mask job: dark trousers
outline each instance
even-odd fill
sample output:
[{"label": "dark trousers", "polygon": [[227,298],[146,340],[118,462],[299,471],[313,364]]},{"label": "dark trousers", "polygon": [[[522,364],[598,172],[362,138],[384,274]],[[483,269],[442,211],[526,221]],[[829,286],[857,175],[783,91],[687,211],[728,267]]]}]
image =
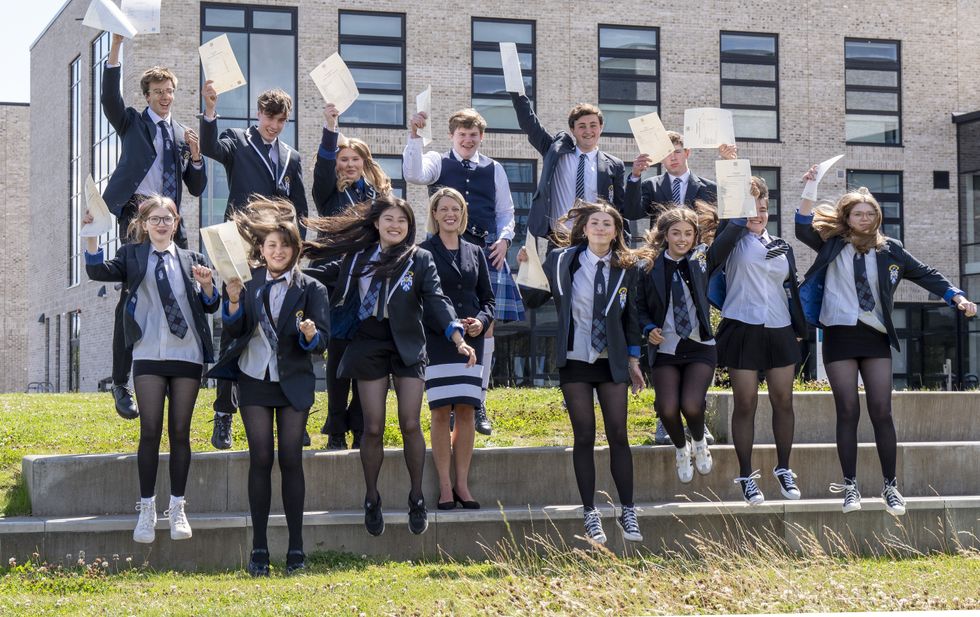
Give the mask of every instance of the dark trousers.
[{"label": "dark trousers", "polygon": [[[341,435],[349,431],[354,432],[363,432],[363,418],[356,381],[354,380],[337,377],[338,368],[350,340],[331,338],[328,344],[326,367],[326,380],[328,396],[328,410],[325,425],[326,433]],[[349,404],[347,399],[352,389],[353,394]]]},{"label": "dark trousers", "polygon": [[[238,410],[233,397],[233,389],[235,382],[230,380],[216,379],[216,396],[213,405],[214,412],[234,414]],[[222,328],[219,346],[219,357],[224,355],[227,348],[233,340],[226,328]]]}]

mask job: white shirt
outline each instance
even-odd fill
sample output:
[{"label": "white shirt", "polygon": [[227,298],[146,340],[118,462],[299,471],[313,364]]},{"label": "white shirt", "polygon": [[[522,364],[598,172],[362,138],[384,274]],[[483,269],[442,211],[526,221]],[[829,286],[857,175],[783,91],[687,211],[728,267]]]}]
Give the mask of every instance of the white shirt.
[{"label": "white shirt", "polygon": [[767,244],[773,240],[764,229],[761,236],[749,232],[743,236],[728,258],[725,271],[727,292],[722,312],[722,317],[754,325],[763,325],[767,328],[782,328],[792,324],[788,305],[787,290],[782,286],[789,273],[789,263],[786,254],[766,260],[767,250],[759,237]]},{"label": "white shirt", "polygon": [[[436,182],[442,173],[442,154],[432,150],[423,154],[423,138],[408,138],[403,154],[403,177],[408,182],[427,186]],[[513,240],[515,233],[515,220],[513,199],[505,170],[499,162],[493,159],[495,192],[495,214],[497,239]],[[479,153],[475,152],[469,159],[475,166],[479,160]],[[453,149],[453,155],[460,161],[467,159]]]},{"label": "white shirt", "polygon": [[595,291],[594,287],[597,265],[600,261],[604,263],[602,274],[606,281],[607,299],[610,293],[610,277],[611,251],[601,258],[587,248],[579,254],[578,262],[580,266],[574,275],[572,283],[571,316],[573,327],[572,349],[567,353],[566,358],[592,364],[599,358],[608,358],[608,347],[599,354],[592,345],[592,327]]},{"label": "white shirt", "polygon": [[[673,312],[673,306],[672,281],[667,281],[666,286],[667,307],[665,321],[662,327],[662,334],[664,341],[658,348],[658,353],[664,353],[670,355],[674,354],[681,338],[676,331]],[[681,276],[682,286],[692,330],[688,338],[693,341],[708,345],[715,345],[714,338],[704,342],[700,338],[700,322],[697,315],[696,306],[687,284],[683,280],[679,270],[676,270],[677,276]],[[682,261],[674,259],[664,250],[664,258],[676,262]],[[686,256],[681,259],[687,260]]]},{"label": "white shirt", "polygon": [[673,186],[676,179],[680,179],[680,199],[679,203],[683,204],[685,199],[686,194],[690,179],[691,173],[689,169],[685,173],[680,176],[674,176],[668,173],[667,174],[667,178],[669,182],[669,193],[673,196]]},{"label": "white shirt", "polygon": [[[257,380],[264,380],[267,368],[269,373],[270,381],[279,382],[277,355],[273,353],[271,345],[258,321],[257,315],[256,326],[246,347],[239,359],[239,367],[243,372]],[[269,301],[270,319],[274,329],[278,330],[278,326],[280,322],[280,313],[285,296],[292,283],[293,270],[285,272],[285,280],[270,287]],[[267,271],[266,276],[266,284],[275,279]],[[262,303],[261,292],[255,303]],[[282,318],[289,319],[290,315],[283,315]]]},{"label": "white shirt", "polygon": [[867,275],[875,305],[872,311],[861,311],[855,284],[853,259],[856,251],[849,241],[827,269],[823,299],[819,320],[824,326],[855,325],[859,321],[883,333],[887,332],[885,326],[878,284],[878,275],[875,250],[871,250],[864,256]]},{"label": "white shirt", "polygon": [[576,182],[580,155],[585,154],[586,158],[584,173],[584,201],[594,203],[597,199],[597,164],[598,148],[584,154],[577,145],[575,150],[562,156],[558,163],[553,182],[552,207],[552,221],[556,221],[566,214],[574,205],[576,198]]},{"label": "white shirt", "polygon": [[[155,127],[154,145],[157,155],[152,165],[137,188],[136,193],[142,195],[159,194],[163,192],[163,181],[162,177],[164,161],[164,143],[162,130],[159,124],[161,120],[165,121],[168,133],[173,147],[176,148],[170,114],[165,119],[159,116],[148,106],[146,110]],[[177,182],[181,182],[179,165],[174,169],[177,176]]]},{"label": "white shirt", "polygon": [[181,271],[181,267],[176,251],[176,245],[172,243],[164,252],[164,267],[170,286],[187,326],[185,336],[181,338],[171,332],[169,326],[155,276],[157,265],[161,258],[154,253],[155,249],[151,244],[146,274],[137,289],[138,300],[134,316],[143,334],[140,340],[133,345],[133,360],[170,361],[181,361],[203,364],[203,355],[202,344],[198,336],[190,306],[189,293],[197,293],[197,289],[187,290]]},{"label": "white shirt", "polygon": [[[372,275],[358,276],[358,282],[359,298],[363,301],[375,279]],[[378,302],[384,302],[385,304],[383,316],[387,319],[388,315],[386,297],[391,290],[383,286],[379,293],[384,293],[384,295],[379,295]],[[373,263],[379,261],[380,257],[380,244],[369,259],[367,263]],[[377,309],[377,301],[372,309],[371,314],[375,316]],[[353,267],[357,268],[356,259]],[[355,270],[355,275],[360,274]]]}]

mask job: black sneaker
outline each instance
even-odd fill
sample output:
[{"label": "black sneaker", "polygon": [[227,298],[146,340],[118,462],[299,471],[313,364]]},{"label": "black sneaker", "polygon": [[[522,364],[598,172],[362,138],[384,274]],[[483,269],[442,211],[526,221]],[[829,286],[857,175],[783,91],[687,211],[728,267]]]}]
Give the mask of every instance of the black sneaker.
[{"label": "black sneaker", "polygon": [[231,435],[232,425],[232,414],[220,414],[216,412],[213,419],[213,429],[211,439],[212,446],[218,449],[225,450],[232,448],[232,439]]},{"label": "black sneaker", "polygon": [[756,470],[751,473],[747,476],[735,478],[734,483],[739,484],[743,495],[743,499],[750,505],[757,505],[764,502],[764,495],[757,485],[756,480],[761,478],[761,474]]},{"label": "black sneaker", "polygon": [[306,568],[305,561],[305,553],[301,550],[292,550],[287,553],[285,574],[288,576],[298,573]]},{"label": "black sneaker", "polygon": [[345,434],[341,433],[342,434],[329,434],[326,448],[328,451],[335,450],[347,450],[347,444]]},{"label": "black sneaker", "polygon": [[365,502],[365,526],[369,534],[373,536],[381,536],[385,529],[380,496],[375,504],[368,501]]},{"label": "black sneaker", "polygon": [[657,426],[654,437],[654,445],[672,445],[672,442],[662,421],[658,419]]},{"label": "black sneaker", "polygon": [[797,476],[791,469],[785,468],[774,468],[773,473],[779,484],[781,493],[786,499],[797,500],[801,498],[801,493],[795,482]]},{"label": "black sneaker", "polygon": [[617,522],[623,533],[624,540],[632,542],[641,542],[643,538],[638,525],[636,511],[634,506],[628,506],[624,505],[621,510],[621,514]]},{"label": "black sneaker", "polygon": [[487,414],[485,403],[475,408],[475,428],[478,433],[488,436],[492,435],[492,427]]},{"label": "black sneaker", "polygon": [[263,576],[267,577],[270,575],[269,558],[269,553],[267,549],[253,549],[250,556],[250,560],[247,566],[247,573],[253,577],[258,577]]},{"label": "black sneaker", "polygon": [[311,437],[308,431],[309,430],[304,429],[303,442],[303,447],[310,447],[312,442],[311,441]]},{"label": "black sneaker", "polygon": [[425,532],[428,526],[427,513],[423,497],[415,501],[409,498],[409,529],[414,535],[419,535]]},{"label": "black sneaker", "polygon": [[906,512],[906,503],[904,498],[897,489],[897,480],[893,478],[889,481],[885,481],[882,493],[882,497],[885,503],[887,512],[895,516],[903,516]]},{"label": "black sneaker", "polygon": [[136,419],[139,415],[138,408],[134,399],[132,390],[126,385],[112,385],[112,393],[116,412],[121,417],[128,420]]},{"label": "black sneaker", "polygon": [[831,493],[837,494],[844,493],[844,500],[842,506],[842,512],[846,514],[853,511],[861,510],[861,496],[855,479],[846,477],[843,484],[831,483],[829,489]]},{"label": "black sneaker", "polygon": [[605,544],[607,538],[602,527],[600,512],[595,508],[585,509],[584,516],[584,524],[586,531],[586,535],[587,539],[598,544]]}]

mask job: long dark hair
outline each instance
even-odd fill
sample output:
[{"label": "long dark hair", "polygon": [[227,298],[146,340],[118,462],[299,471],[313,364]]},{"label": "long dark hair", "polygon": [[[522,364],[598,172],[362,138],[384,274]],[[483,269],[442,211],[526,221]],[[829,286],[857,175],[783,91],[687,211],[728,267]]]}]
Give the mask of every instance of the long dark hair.
[{"label": "long dark hair", "polygon": [[[553,242],[559,247],[565,247],[577,244],[589,244],[585,232],[585,228],[591,216],[597,213],[603,213],[608,215],[614,220],[615,234],[610,247],[612,253],[611,264],[618,268],[630,268],[636,261],[634,254],[627,245],[624,234],[624,224],[622,216],[615,207],[603,201],[592,203],[578,200],[570,211],[560,219],[552,235]],[[568,221],[572,221],[572,227],[569,231],[565,225]]]},{"label": "long dark hair", "polygon": [[699,244],[712,244],[718,224],[717,212],[712,205],[698,199],[692,207],[677,205],[669,208],[661,213],[654,227],[646,232],[644,239],[646,244],[637,250],[638,256],[646,261],[645,267],[647,271],[651,270],[657,257],[667,249],[667,233],[672,226],[679,223],[687,223],[694,228],[696,235],[695,243],[691,250],[695,249]]},{"label": "long dark hair", "polygon": [[402,267],[405,261],[413,255],[415,250],[416,224],[414,212],[407,202],[389,194],[378,196],[371,201],[351,206],[336,216],[308,218],[304,222],[307,228],[319,232],[317,239],[304,241],[304,254],[313,260],[328,259],[368,248],[380,242],[380,235],[376,225],[384,211],[393,208],[401,210],[408,219],[408,229],[405,239],[400,243],[381,252],[380,259],[367,267],[357,275],[378,274],[384,277],[389,277]]},{"label": "long dark hair", "polygon": [[282,241],[293,249],[293,255],[286,270],[294,270],[302,257],[301,236],[295,221],[296,215],[295,209],[291,202],[281,198],[267,198],[253,193],[245,209],[232,214],[231,220],[235,222],[240,234],[246,239],[251,248],[248,256],[250,267],[266,267],[265,260],[261,253],[261,249],[267,237],[274,233],[280,234]]}]

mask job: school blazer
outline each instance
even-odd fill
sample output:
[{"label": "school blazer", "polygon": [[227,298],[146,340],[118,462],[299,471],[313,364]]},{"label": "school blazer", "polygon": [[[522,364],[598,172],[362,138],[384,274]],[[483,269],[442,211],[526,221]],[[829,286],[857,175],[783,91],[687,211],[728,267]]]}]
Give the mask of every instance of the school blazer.
[{"label": "school blazer", "polygon": [[[432,254],[443,292],[451,302],[458,318],[474,317],[482,323],[484,333],[494,321],[495,299],[489,276],[488,264],[483,250],[475,245],[460,238],[460,265],[457,264],[439,236],[435,235],[418,245]],[[437,329],[436,334],[442,333]]]},{"label": "school blazer", "polygon": [[[273,172],[262,151],[263,142],[254,126],[247,129],[229,128],[217,136],[217,121],[207,121],[202,116],[200,124],[201,153],[224,166],[228,179],[229,195],[225,212],[225,220],[229,219],[232,213],[244,208],[252,194],[286,198],[292,203],[296,211],[298,223],[308,215],[307,200],[302,178],[302,165],[298,152],[279,138],[278,143],[278,170]],[[305,239],[306,228],[300,224],[300,231]]]},{"label": "school blazer", "polygon": [[[110,211],[118,218],[121,229],[125,230],[135,213],[130,211],[124,212],[124,208],[135,193],[158,156],[154,144],[157,128],[145,109],[141,112],[125,105],[120,88],[121,66],[103,68],[101,100],[103,112],[121,140],[121,152],[118,163],[107,184],[103,197]],[[184,183],[191,196],[200,196],[206,187],[207,179],[204,166],[196,170],[190,159],[190,150],[184,136],[186,127],[171,117],[174,139],[174,152],[178,174],[184,182],[177,182],[176,205],[180,208]],[[183,228],[177,234],[183,237]]]},{"label": "school blazer", "polygon": [[[424,322],[432,330],[443,333],[450,340],[454,331],[465,332],[449,299],[443,292],[432,254],[424,248],[416,247],[413,253],[396,273],[387,280],[386,304],[392,336],[400,357],[405,365],[410,365],[428,360],[425,351],[426,334]],[[306,270],[311,276],[334,289],[330,299],[331,307],[347,309],[360,305],[358,278],[353,273],[365,252],[374,251],[373,247],[346,254],[342,260],[329,262]]]},{"label": "school blazer", "polygon": [[[560,158],[564,155],[575,151],[575,140],[567,131],[560,131],[552,135],[542,127],[531,106],[530,100],[524,95],[510,93],[520,127],[527,136],[528,141],[543,157],[541,177],[533,197],[528,219],[528,229],[535,237],[549,237],[552,228],[551,213],[553,182]],[[597,197],[613,204],[622,214],[624,206],[625,165],[622,160],[600,150],[597,156]],[[630,233],[627,225],[626,232]]]},{"label": "school blazer", "polygon": [[[325,128],[323,131],[324,135],[318,151],[314,168],[314,178],[312,190],[313,200],[319,216],[323,217],[337,215],[347,208],[357,203],[355,193],[349,188],[342,192],[337,189],[336,161],[338,134]],[[372,199],[378,194],[371,185],[367,184],[366,189],[367,198]]]},{"label": "school blazer", "polygon": [[[312,360],[314,356],[322,356],[327,347],[329,327],[327,291],[319,282],[296,271],[287,291],[275,326],[278,337],[278,351],[277,358],[280,387],[294,409],[304,411],[313,406],[316,379]],[[232,340],[207,376],[218,379],[237,380],[239,375],[238,361],[258,326],[257,295],[265,284],[267,273],[265,268],[252,269],[252,279],[245,284],[240,299],[240,311],[234,315],[227,315],[227,308],[223,309],[223,326]],[[299,329],[299,322],[305,319],[313,320],[318,331],[309,345],[305,346],[305,337]]]},{"label": "school blazer", "polygon": [[[799,283],[794,252],[791,245],[786,255],[789,267],[788,275],[783,284],[783,289],[787,299],[792,326],[797,337],[806,338],[807,334],[807,324],[803,311],[799,291]],[[720,311],[724,305],[727,294],[727,282],[724,262],[714,270],[710,277],[708,289],[708,297],[710,304]],[[773,240],[780,238],[771,236]]]},{"label": "school blazer", "polygon": [[[894,307],[894,292],[901,280],[907,279],[941,298],[952,307],[952,297],[965,294],[935,269],[921,262],[909,253],[900,241],[886,237],[885,246],[876,252],[879,297],[882,303],[884,322],[891,346],[896,350],[901,349],[891,315]],[[824,241],[812,227],[813,215],[806,216],[796,212],[795,231],[798,239],[817,252],[817,257],[805,276],[800,291],[802,306],[807,321],[816,327],[823,327],[819,322],[827,270],[845,246],[846,242],[842,236],[836,236]]]},{"label": "school blazer", "polygon": [[[650,227],[653,228],[659,216],[673,201],[673,196],[670,176],[666,173],[654,177],[633,182],[627,179],[626,185],[623,211],[625,217],[631,220],[637,220],[648,216],[650,220]],[[696,175],[692,171],[690,175],[683,201],[684,205],[693,206],[696,199],[717,205],[717,185],[713,181],[701,178]]]},{"label": "school blazer", "polygon": [[[713,336],[710,323],[710,303],[708,297],[709,278],[714,269],[724,263],[746,231],[746,219],[731,219],[731,224],[721,231],[710,246],[701,244],[690,251],[686,259],[690,270],[691,293],[699,322],[709,336]],[[644,340],[652,329],[662,327],[665,321],[670,295],[670,291],[665,279],[665,257],[662,251],[655,260],[652,268],[648,273],[644,262],[640,266],[638,309],[639,321]],[[656,356],[658,345],[648,344],[648,359],[652,365]]]},{"label": "school blazer", "polygon": [[[123,317],[124,334],[127,346],[131,347],[144,336],[136,317],[139,300],[139,286],[146,276],[151,243],[147,240],[138,244],[133,243],[122,245],[111,260],[103,261],[102,252],[92,255],[85,253],[86,272],[90,280],[104,282],[124,282],[129,292]],[[214,362],[212,336],[207,315],[216,312],[220,305],[217,287],[212,298],[205,298],[192,273],[192,265],[203,265],[210,268],[208,260],[200,253],[177,247],[176,251],[192,314],[190,319],[201,343],[205,363]]]},{"label": "school blazer", "polygon": [[[608,359],[613,380],[617,383],[629,383],[628,358],[640,356],[641,334],[637,308],[637,281],[640,271],[635,267],[621,269],[610,265],[607,281],[608,300],[605,309]],[[561,368],[567,365],[567,356],[574,334],[571,312],[572,306],[572,283],[575,272],[581,267],[578,261],[582,252],[587,249],[587,245],[583,243],[550,252],[542,265],[550,285],[550,293],[535,294],[529,308],[538,308],[550,298],[554,299],[558,320],[556,346],[557,360],[556,365]]]}]

